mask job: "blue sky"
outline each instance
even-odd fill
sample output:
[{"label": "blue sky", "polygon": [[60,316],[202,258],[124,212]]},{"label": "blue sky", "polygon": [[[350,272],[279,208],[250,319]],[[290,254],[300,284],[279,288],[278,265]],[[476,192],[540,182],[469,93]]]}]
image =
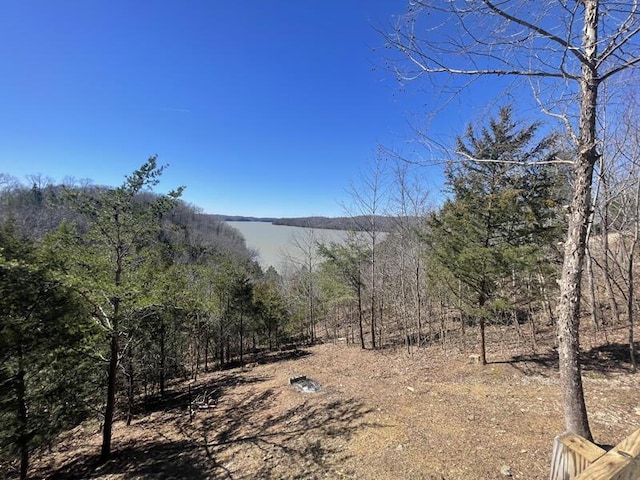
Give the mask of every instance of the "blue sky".
[{"label": "blue sky", "polygon": [[[60,182],[65,176],[92,179],[96,184],[117,185],[152,154],[158,154],[160,163],[169,164],[160,189],[186,185],[184,199],[211,213],[271,216],[341,215],[350,181],[372,165],[378,144],[400,150],[411,149],[412,130],[430,110],[431,93],[421,88],[402,90],[391,72],[384,68],[384,41],[375,28],[386,28],[405,8],[405,2],[382,0],[221,0],[93,1],[7,0],[0,4],[0,58],[3,68],[0,77],[0,171],[24,180],[26,175],[39,173]],[[457,105],[441,128],[460,133],[474,112]],[[440,175],[434,170],[425,172],[437,185]]]}]

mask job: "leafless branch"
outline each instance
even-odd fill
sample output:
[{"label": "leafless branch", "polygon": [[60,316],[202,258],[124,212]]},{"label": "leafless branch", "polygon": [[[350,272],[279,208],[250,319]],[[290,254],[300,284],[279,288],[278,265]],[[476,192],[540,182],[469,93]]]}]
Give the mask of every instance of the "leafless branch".
[{"label": "leafless branch", "polygon": [[600,78],[601,82],[618,73],[640,63],[640,55],[623,63],[603,74]]},{"label": "leafless branch", "polygon": [[587,63],[587,60],[581,52],[579,48],[572,45],[561,38],[549,32],[538,25],[533,24],[525,20],[512,15],[505,11],[499,8],[490,1],[488,0],[482,0],[484,4],[488,6],[492,11],[503,18],[522,26],[560,45],[570,52],[575,55],[578,60],[583,64]]},{"label": "leafless branch", "polygon": [[538,161],[524,161],[489,159],[476,158],[461,150],[457,150],[456,153],[461,156],[468,160],[479,163],[487,163],[504,164],[524,166],[546,165],[557,164],[566,164],[573,165],[574,161],[570,160],[566,160],[558,159],[554,160]]}]

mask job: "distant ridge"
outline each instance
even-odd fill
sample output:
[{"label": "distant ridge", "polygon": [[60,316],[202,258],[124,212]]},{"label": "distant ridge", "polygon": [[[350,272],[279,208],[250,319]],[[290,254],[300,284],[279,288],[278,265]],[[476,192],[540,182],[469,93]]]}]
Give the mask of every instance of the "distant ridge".
[{"label": "distant ridge", "polygon": [[261,217],[257,217],[239,216],[227,215],[213,214],[211,216],[218,220],[224,221],[247,222],[265,222],[272,223],[279,220],[275,218]]},{"label": "distant ridge", "polygon": [[[288,218],[273,218],[223,215],[211,215],[216,218],[223,221],[246,222],[264,222],[276,225],[323,229],[337,230],[366,231],[372,223],[372,217],[368,216],[344,217],[327,217],[319,216]],[[377,216],[375,219],[377,230],[391,232],[397,220],[393,217],[387,216]]]}]

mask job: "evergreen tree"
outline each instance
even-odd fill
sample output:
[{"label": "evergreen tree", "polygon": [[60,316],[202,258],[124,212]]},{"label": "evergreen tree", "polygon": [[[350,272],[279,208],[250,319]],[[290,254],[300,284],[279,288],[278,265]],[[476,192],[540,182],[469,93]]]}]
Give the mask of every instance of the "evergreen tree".
[{"label": "evergreen tree", "polygon": [[336,270],[351,287],[356,297],[358,318],[359,336],[361,348],[364,349],[365,345],[363,323],[363,297],[365,285],[363,279],[362,270],[364,265],[369,259],[370,251],[365,246],[361,245],[355,235],[351,235],[345,244],[331,243],[327,245],[319,244],[319,252],[327,261],[334,265]]},{"label": "evergreen tree", "polygon": [[138,310],[144,306],[139,303],[146,296],[141,292],[138,273],[142,270],[142,266],[153,258],[152,252],[159,228],[162,215],[170,210],[174,200],[181,195],[181,188],[166,195],[154,196],[144,194],[157,184],[164,168],[158,166],[156,157],[152,157],[130,175],[121,186],[114,189],[101,189],[91,192],[68,190],[67,197],[78,213],[85,218],[87,231],[79,232],[61,231],[59,246],[67,252],[70,277],[78,290],[92,306],[94,317],[109,335],[109,343],[106,402],[103,431],[103,439],[100,458],[103,462],[108,459],[111,449],[111,433],[115,410],[118,370],[122,354],[121,344],[123,340],[129,341],[128,328]]},{"label": "evergreen tree", "polygon": [[281,294],[277,280],[273,280],[273,274],[277,275],[274,269],[271,277],[267,276],[255,285],[253,289],[253,301],[255,316],[255,322],[254,329],[261,339],[265,339],[270,351],[279,343],[279,338],[284,328],[288,315],[284,299]]},{"label": "evergreen tree", "polygon": [[477,319],[480,327],[481,361],[486,364],[485,321],[501,304],[507,304],[515,295],[512,287],[516,273],[530,270],[542,260],[543,247],[558,237],[559,227],[557,218],[558,192],[552,169],[548,162],[554,158],[554,136],[546,136],[539,141],[535,138],[541,125],[534,123],[523,127],[514,121],[511,107],[503,107],[496,118],[478,132],[469,126],[464,137],[457,140],[457,158],[448,164],[445,173],[451,196],[431,219],[428,240],[437,259],[450,270],[454,277],[464,283],[472,298],[465,298],[469,312]]},{"label": "evergreen tree", "polygon": [[24,238],[20,238],[9,223],[0,230],[0,456],[16,454],[20,456],[20,478],[26,478],[29,464],[29,452],[34,448],[52,441],[56,434],[82,420],[87,412],[88,404],[85,400],[90,391],[87,381],[91,374],[91,367],[83,353],[86,342],[95,332],[91,331],[88,315],[77,295],[61,282],[50,259],[43,258],[34,244]]}]

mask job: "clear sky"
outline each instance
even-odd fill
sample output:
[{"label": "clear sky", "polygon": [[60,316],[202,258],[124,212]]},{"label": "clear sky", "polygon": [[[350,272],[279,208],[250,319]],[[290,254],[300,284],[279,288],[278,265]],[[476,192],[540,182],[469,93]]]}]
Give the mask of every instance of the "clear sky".
[{"label": "clear sky", "polygon": [[[96,184],[116,185],[154,153],[168,166],[161,187],[187,186],[183,198],[210,213],[268,216],[340,215],[350,180],[372,164],[378,144],[400,149],[411,136],[409,125],[430,105],[418,92],[402,92],[392,73],[384,68],[384,41],[375,28],[385,28],[407,7],[404,1],[374,0],[107,0],[5,0],[0,3],[0,170],[24,181],[27,174],[42,174],[60,182],[65,176],[93,180]],[[457,133],[468,120],[466,112],[459,114]]]}]

